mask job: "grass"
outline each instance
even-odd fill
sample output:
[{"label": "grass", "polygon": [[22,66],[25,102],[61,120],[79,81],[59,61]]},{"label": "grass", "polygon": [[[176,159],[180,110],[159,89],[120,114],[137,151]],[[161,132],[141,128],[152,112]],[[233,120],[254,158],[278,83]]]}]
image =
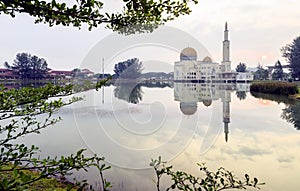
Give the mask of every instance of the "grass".
[{"label": "grass", "polygon": [[[55,178],[44,178],[42,179],[41,179],[28,185],[28,188],[25,190],[32,191],[54,191],[52,190],[59,191],[65,191],[69,190],[73,191],[77,190],[75,185],[71,183],[63,182]],[[0,171],[0,180],[6,179],[11,180],[13,175],[11,171]],[[38,172],[27,170],[22,171],[27,175],[29,175],[33,177],[38,176]],[[2,169],[10,168],[8,166],[2,166]]]},{"label": "grass", "polygon": [[[65,191],[69,190],[68,187],[69,186],[65,183],[63,183],[53,178],[45,178],[47,179],[43,179],[31,184],[28,190],[37,190],[54,191],[52,190],[59,191]],[[70,190],[74,191],[76,190],[78,190],[74,188]]]}]

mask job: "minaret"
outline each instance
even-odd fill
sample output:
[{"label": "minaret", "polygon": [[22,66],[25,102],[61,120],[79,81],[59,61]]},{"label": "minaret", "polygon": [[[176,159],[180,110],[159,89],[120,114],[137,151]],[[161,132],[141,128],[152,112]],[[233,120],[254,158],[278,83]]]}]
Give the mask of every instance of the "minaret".
[{"label": "minaret", "polygon": [[222,72],[230,72],[231,70],[230,52],[230,43],[228,35],[229,37],[228,25],[226,21],[225,26],[224,36],[223,47],[223,56],[222,67],[223,65],[222,70]]}]

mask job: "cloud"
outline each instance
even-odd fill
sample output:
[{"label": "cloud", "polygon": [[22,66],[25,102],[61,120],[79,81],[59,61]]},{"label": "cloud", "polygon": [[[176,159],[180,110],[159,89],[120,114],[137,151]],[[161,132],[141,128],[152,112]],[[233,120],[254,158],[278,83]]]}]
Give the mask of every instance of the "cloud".
[{"label": "cloud", "polygon": [[278,162],[281,163],[292,163],[294,161],[295,157],[293,156],[283,155],[285,156],[279,156],[277,159]]},{"label": "cloud", "polygon": [[240,146],[236,148],[231,148],[227,147],[221,148],[221,153],[232,156],[235,159],[239,159],[244,158],[249,160],[253,160],[253,157],[261,156],[266,155],[272,154],[272,152],[268,150],[260,149],[254,145],[252,146],[254,147],[244,146]]},{"label": "cloud", "polygon": [[243,146],[239,148],[237,152],[237,154],[241,154],[247,156],[260,156],[270,154],[272,153],[270,151],[256,148],[252,148],[244,146]]}]

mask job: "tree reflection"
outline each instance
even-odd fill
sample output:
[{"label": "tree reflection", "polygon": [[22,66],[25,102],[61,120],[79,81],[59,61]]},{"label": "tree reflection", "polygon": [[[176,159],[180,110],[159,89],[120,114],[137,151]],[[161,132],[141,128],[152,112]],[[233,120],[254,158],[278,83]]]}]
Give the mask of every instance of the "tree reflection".
[{"label": "tree reflection", "polygon": [[290,123],[292,123],[297,130],[300,130],[300,101],[288,98],[289,97],[284,96],[280,96],[276,95],[268,94],[257,93],[251,92],[252,95],[257,98],[265,99],[273,101],[275,101],[278,103],[284,103],[286,106],[286,108],[284,108],[282,113],[280,117]]},{"label": "tree reflection", "polygon": [[169,87],[170,89],[173,85],[172,83],[164,82],[141,82],[137,83],[129,82],[125,82],[117,81],[114,85],[115,87],[114,92],[114,96],[119,99],[124,100],[130,103],[137,104],[142,100],[143,94],[142,87],[153,88],[164,88]]},{"label": "tree reflection", "polygon": [[236,91],[236,95],[238,99],[239,97],[239,100],[243,100],[246,99],[247,96],[245,91]]},{"label": "tree reflection", "polygon": [[141,88],[142,87],[140,84],[122,83],[117,83],[119,84],[115,84],[114,95],[115,97],[119,99],[124,100],[130,103],[137,104],[142,100],[142,96],[143,92]]},{"label": "tree reflection", "polygon": [[293,126],[298,130],[300,130],[300,103],[299,101],[294,104],[288,106],[287,108],[283,109],[283,113],[282,113],[281,117],[291,123],[295,125]]}]

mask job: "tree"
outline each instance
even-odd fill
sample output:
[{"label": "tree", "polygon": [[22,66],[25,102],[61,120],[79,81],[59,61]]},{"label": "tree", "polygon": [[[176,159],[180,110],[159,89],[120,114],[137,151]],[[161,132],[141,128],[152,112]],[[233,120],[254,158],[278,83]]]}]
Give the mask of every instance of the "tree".
[{"label": "tree", "polygon": [[21,79],[37,79],[45,77],[49,69],[48,70],[48,65],[45,59],[41,58],[39,58],[35,55],[33,56],[27,53],[17,53],[16,58],[12,64],[13,65],[9,65],[7,61],[4,64],[6,68],[11,69],[17,76],[18,74]]},{"label": "tree", "polygon": [[73,74],[73,77],[78,78],[83,78],[86,76],[82,73],[81,69],[77,68],[76,68],[72,70]]},{"label": "tree", "polygon": [[[48,1],[48,2],[40,0],[20,0],[16,1],[6,0],[0,0],[0,14],[3,13],[15,17],[16,13],[25,13],[35,18],[36,18],[35,23],[47,23],[51,26],[56,25],[72,26],[80,28],[84,23],[88,25],[90,30],[94,27],[96,27],[101,24],[107,24],[107,27],[112,30],[126,33],[139,32],[152,31],[155,27],[173,19],[181,15],[189,14],[191,10],[188,5],[188,2],[198,3],[198,0],[150,0],[123,0],[123,10],[115,13],[103,12],[104,4],[103,2],[96,0],[76,0],[74,4],[67,4],[57,0]],[[123,27],[136,26],[134,30]]]},{"label": "tree", "polygon": [[141,63],[138,58],[132,58],[134,59],[129,59],[125,61],[121,62],[120,62],[114,66],[114,71],[117,77],[121,78],[130,79],[135,79],[139,77],[140,77],[141,73],[143,69],[142,61]]},{"label": "tree", "polygon": [[282,56],[286,58],[286,59],[289,64],[290,69],[292,76],[292,78],[296,78],[300,79],[300,36],[296,38],[295,38],[291,44],[287,44],[287,45],[281,48]]},{"label": "tree", "polygon": [[272,74],[272,79],[273,79],[277,80],[282,79],[284,78],[284,74],[283,71],[282,66],[279,60],[275,63],[274,72]]},{"label": "tree", "polygon": [[264,80],[268,79],[268,70],[264,69],[262,65],[260,64],[259,63],[257,67],[257,71],[255,71],[254,75],[254,79],[257,80]]},{"label": "tree", "polygon": [[236,72],[246,72],[246,70],[247,68],[245,63],[241,63],[241,62],[237,65],[236,70]]}]

